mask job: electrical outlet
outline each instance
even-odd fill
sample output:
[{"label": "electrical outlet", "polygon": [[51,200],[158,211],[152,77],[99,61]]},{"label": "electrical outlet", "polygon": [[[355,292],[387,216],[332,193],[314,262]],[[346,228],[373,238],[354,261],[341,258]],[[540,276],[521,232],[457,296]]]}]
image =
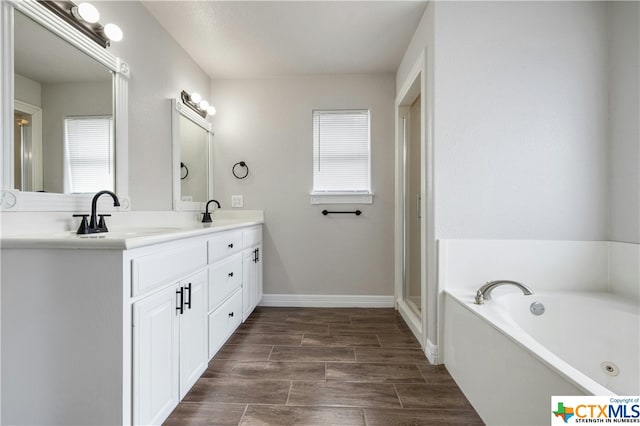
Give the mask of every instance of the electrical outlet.
[{"label": "electrical outlet", "polygon": [[243,196],[241,195],[232,195],[231,200],[231,207],[234,208],[242,208],[243,206]]}]

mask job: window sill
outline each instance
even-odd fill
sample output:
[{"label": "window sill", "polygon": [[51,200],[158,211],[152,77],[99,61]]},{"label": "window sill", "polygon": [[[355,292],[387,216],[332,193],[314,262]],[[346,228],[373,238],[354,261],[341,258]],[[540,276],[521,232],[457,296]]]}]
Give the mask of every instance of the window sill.
[{"label": "window sill", "polygon": [[373,193],[347,192],[316,192],[310,194],[311,202],[312,205],[325,204],[373,204]]}]

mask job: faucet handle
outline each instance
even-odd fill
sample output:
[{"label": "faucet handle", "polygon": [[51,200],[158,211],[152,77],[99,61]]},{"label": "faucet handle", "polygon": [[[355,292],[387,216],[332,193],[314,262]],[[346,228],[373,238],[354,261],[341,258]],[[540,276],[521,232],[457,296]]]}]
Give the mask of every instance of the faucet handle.
[{"label": "faucet handle", "polygon": [[76,233],[77,234],[89,234],[89,227],[87,221],[88,214],[73,214],[73,217],[82,217],[80,225]]},{"label": "faucet handle", "polygon": [[97,228],[98,227],[102,232],[108,232],[108,231],[104,217],[109,217],[112,215],[110,214],[100,214],[98,215],[99,219]]}]

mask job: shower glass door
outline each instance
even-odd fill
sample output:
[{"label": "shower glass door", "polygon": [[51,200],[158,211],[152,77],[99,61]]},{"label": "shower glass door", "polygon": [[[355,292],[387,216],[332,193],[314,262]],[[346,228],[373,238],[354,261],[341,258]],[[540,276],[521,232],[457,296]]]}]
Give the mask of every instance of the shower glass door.
[{"label": "shower glass door", "polygon": [[403,119],[404,129],[404,207],[404,299],[408,306],[419,316],[422,310],[421,303],[422,281],[422,246],[421,179],[421,100],[419,95],[410,105]]}]

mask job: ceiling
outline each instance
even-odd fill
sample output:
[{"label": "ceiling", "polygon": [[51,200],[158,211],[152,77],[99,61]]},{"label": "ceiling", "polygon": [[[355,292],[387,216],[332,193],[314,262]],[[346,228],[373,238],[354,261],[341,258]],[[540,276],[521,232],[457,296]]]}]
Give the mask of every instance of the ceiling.
[{"label": "ceiling", "polygon": [[211,78],[244,78],[291,75],[395,72],[426,7],[428,1],[156,1],[143,0],[144,6]]}]

